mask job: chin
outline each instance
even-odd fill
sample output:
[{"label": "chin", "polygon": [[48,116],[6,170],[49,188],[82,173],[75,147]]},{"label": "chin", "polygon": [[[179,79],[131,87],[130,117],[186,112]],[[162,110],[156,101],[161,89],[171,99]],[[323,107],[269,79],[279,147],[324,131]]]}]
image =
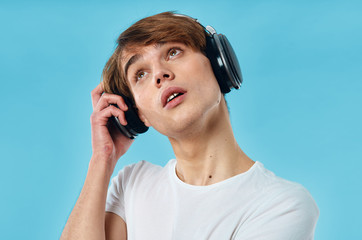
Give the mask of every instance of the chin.
[{"label": "chin", "polygon": [[189,120],[181,119],[177,122],[172,123],[174,124],[169,124],[167,128],[165,129],[155,129],[160,133],[168,137],[174,138],[178,138],[181,137],[185,135],[189,135],[189,132],[193,132],[195,128],[194,125],[195,125],[195,121]]},{"label": "chin", "polygon": [[164,135],[168,137],[175,138],[186,137],[192,135],[201,133],[205,131],[219,119],[222,112],[221,95],[217,98],[213,97],[212,99],[208,98],[200,100],[201,99],[196,99],[192,102],[198,101],[200,104],[189,103],[178,106],[177,111],[173,112],[165,122],[155,121],[161,125],[156,124],[152,126],[159,132]]},{"label": "chin", "polygon": [[176,120],[169,124],[167,129],[164,129],[164,131],[158,131],[162,134],[168,137],[173,138],[180,138],[189,137],[195,135],[199,135],[199,134],[207,129],[209,125],[208,122],[211,120],[205,115],[208,115],[204,112],[196,111],[195,112],[184,114]]}]

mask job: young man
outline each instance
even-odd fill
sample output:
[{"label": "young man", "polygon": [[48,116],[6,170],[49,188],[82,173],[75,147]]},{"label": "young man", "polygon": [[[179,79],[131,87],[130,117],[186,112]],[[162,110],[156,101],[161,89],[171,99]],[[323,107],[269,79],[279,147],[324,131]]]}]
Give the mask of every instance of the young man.
[{"label": "young man", "polygon": [[[207,34],[202,26],[191,18],[166,12],[140,20],[119,36],[117,48],[105,67],[103,74],[103,82],[92,91],[93,113],[91,117],[93,155],[90,161],[88,172],[82,191],[65,227],[61,239],[218,239],[266,239],[270,240],[295,239],[305,240],[312,239],[319,212],[314,201],[306,189],[298,184],[281,179],[263,167],[262,163],[253,161],[241,150],[234,137],[224,96],[209,60]],[[135,102],[139,117],[146,126],[151,126],[169,139],[177,159],[170,160],[164,168],[144,161],[126,167],[113,179],[107,195],[108,185],[116,163],[132,144],[132,140],[124,135],[108,120],[112,117],[117,117],[121,125],[128,125],[125,114],[130,107],[125,104],[125,99],[117,94],[122,94]]]}]

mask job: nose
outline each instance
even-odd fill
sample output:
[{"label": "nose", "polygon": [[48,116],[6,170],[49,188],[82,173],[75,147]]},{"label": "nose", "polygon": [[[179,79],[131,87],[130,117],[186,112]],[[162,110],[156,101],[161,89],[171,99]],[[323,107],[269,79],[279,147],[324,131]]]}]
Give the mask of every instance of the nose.
[{"label": "nose", "polygon": [[169,69],[164,66],[160,66],[157,71],[154,77],[155,81],[154,81],[156,86],[159,87],[161,87],[164,81],[168,81],[173,80],[175,76],[173,72]]}]

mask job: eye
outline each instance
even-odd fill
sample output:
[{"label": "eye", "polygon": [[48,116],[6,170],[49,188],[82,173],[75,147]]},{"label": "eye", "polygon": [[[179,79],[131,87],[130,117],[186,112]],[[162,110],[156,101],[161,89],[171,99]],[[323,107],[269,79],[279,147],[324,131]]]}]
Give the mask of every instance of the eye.
[{"label": "eye", "polygon": [[147,73],[141,70],[139,71],[137,71],[135,75],[135,78],[136,82],[140,80],[145,77],[146,74]]},{"label": "eye", "polygon": [[170,58],[170,59],[177,56],[178,55],[182,52],[182,50],[178,48],[172,47],[174,48],[171,48],[168,52],[168,58]]}]

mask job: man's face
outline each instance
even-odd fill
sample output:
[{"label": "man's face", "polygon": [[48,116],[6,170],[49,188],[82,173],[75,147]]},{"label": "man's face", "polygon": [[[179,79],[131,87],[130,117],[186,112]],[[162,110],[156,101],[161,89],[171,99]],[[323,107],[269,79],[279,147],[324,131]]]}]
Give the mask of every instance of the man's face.
[{"label": "man's face", "polygon": [[140,116],[146,125],[152,126],[161,133],[168,136],[176,136],[194,128],[199,128],[208,124],[213,118],[217,117],[218,109],[221,101],[222,95],[212,70],[209,60],[199,51],[195,51],[191,48],[181,43],[174,43],[171,42],[167,43],[133,48],[123,53],[122,66],[139,111]]}]

